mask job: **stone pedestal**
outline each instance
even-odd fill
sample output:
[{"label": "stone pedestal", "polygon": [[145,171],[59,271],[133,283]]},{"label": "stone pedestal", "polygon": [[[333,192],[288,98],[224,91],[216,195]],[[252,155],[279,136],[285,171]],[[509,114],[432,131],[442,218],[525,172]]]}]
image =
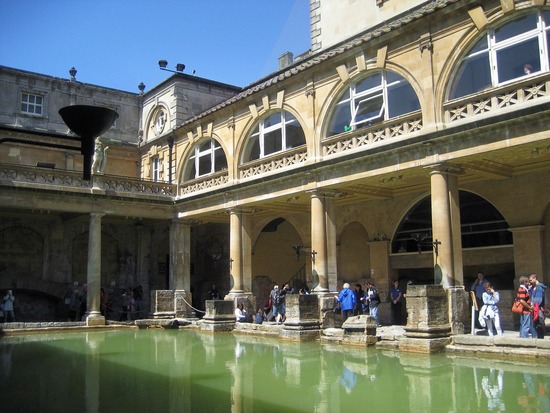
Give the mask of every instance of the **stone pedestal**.
[{"label": "stone pedestal", "polygon": [[323,329],[330,328],[340,328],[342,324],[342,318],[341,314],[332,313],[336,303],[335,294],[331,293],[329,294],[315,294],[318,296],[319,310],[318,308],[319,314],[318,316],[321,321],[322,327]]},{"label": "stone pedestal", "polygon": [[192,301],[192,295],[190,292],[183,290],[176,290],[174,293],[174,301],[175,317],[178,318],[197,319],[196,314],[194,310],[191,305]]},{"label": "stone pedestal", "polygon": [[233,301],[225,300],[208,300],[204,303],[206,304],[206,312],[200,328],[203,331],[217,332],[222,331],[233,331],[236,322],[234,313],[235,305]]},{"label": "stone pedestal", "polygon": [[183,290],[153,290],[150,295],[151,299],[151,305],[150,318],[158,319],[171,318],[196,318],[195,313],[191,306],[192,297],[190,292]]},{"label": "stone pedestal", "polygon": [[286,320],[280,333],[280,337],[285,339],[298,341],[305,340],[317,340],[320,335],[319,310],[319,297],[316,295],[300,295],[292,294],[286,296]]},{"label": "stone pedestal", "polygon": [[94,314],[96,313],[90,313],[86,318],[86,326],[105,326],[105,317],[100,313]]},{"label": "stone pedestal", "polygon": [[175,290],[153,290],[150,295],[151,299],[151,307],[150,318],[173,318],[176,316],[175,305]]},{"label": "stone pedestal", "polygon": [[405,337],[399,342],[399,350],[424,353],[430,353],[444,351],[446,345],[450,343],[451,328],[449,321],[449,310],[447,297],[447,293],[442,285],[410,285],[407,291],[407,301],[408,322],[405,328]]},{"label": "stone pedestal", "polygon": [[463,287],[449,287],[447,290],[448,303],[449,307],[449,317],[452,335],[463,334],[470,330],[470,308],[468,294]]},{"label": "stone pedestal", "polygon": [[374,317],[367,315],[359,315],[350,317],[343,323],[342,327],[344,330],[344,334],[342,342],[347,344],[364,345],[374,345],[377,341],[377,335],[376,337],[377,327]]}]

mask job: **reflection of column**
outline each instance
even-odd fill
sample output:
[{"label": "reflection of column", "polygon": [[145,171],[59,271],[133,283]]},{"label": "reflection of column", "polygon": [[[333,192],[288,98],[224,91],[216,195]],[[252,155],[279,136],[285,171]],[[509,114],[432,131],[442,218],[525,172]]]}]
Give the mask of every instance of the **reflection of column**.
[{"label": "reflection of column", "polygon": [[86,352],[85,371],[85,401],[86,413],[96,413],[100,411],[99,394],[100,396],[100,352],[99,345],[104,339],[104,334],[99,335],[96,333],[91,334],[87,333],[86,336],[86,342],[88,346],[88,351]]},{"label": "reflection of column", "polygon": [[324,202],[324,196],[318,191],[311,191],[311,238],[312,242],[311,249],[317,253],[313,257],[312,270],[314,277],[318,282],[314,287],[315,292],[328,292],[328,272],[326,226],[326,218]]},{"label": "reflection of column", "polygon": [[434,254],[434,260],[436,283],[440,283],[445,287],[463,285],[462,252],[460,220],[460,212],[458,182],[458,175],[461,171],[459,167],[446,164],[431,165],[431,196],[432,218],[432,239],[441,243],[437,246],[438,254]]},{"label": "reflection of column", "polygon": [[86,319],[87,325],[105,325],[105,318],[101,315],[100,308],[101,269],[101,219],[105,213],[90,213],[88,251],[87,276],[87,308]]},{"label": "reflection of column", "polygon": [[243,243],[242,224],[243,212],[237,209],[230,209],[230,254],[231,262],[230,271],[232,279],[232,288],[230,293],[235,294],[243,293],[242,279],[243,273],[242,261],[243,248],[242,241]]}]

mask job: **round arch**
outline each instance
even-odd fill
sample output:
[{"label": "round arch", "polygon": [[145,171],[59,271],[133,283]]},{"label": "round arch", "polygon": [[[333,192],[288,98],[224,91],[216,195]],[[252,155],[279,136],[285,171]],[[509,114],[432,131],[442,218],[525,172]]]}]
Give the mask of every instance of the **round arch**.
[{"label": "round arch", "polygon": [[[182,156],[183,161],[181,162],[177,172],[178,182],[183,183],[198,178],[197,176],[189,177],[193,169],[196,170],[197,164],[193,165],[191,161],[199,163],[200,159],[197,156],[204,158],[206,163],[211,164],[210,172],[204,174],[198,177],[202,177],[224,170],[229,170],[229,160],[227,156],[227,148],[224,142],[214,134],[210,136],[203,137],[187,147]],[[209,143],[209,149],[204,146]],[[210,155],[209,160],[205,159]]]},{"label": "round arch", "polygon": [[[512,234],[509,230],[509,225],[501,213],[489,202],[484,198],[472,192],[460,190],[459,195],[461,222],[462,249],[508,245],[512,245]],[[427,195],[410,208],[399,224],[392,238],[391,249],[392,253],[401,253],[419,251],[431,251],[432,245],[431,195]]]},{"label": "round arch", "polygon": [[166,125],[170,125],[170,112],[167,106],[163,103],[159,103],[151,108],[149,112],[146,117],[145,128],[145,142],[149,142],[158,137],[162,135],[167,129]]},{"label": "round arch", "polygon": [[[498,28],[499,29],[516,20],[538,12],[540,8],[529,5],[526,7],[518,7],[515,12],[504,14],[501,9],[497,9],[492,13],[487,15],[488,24],[481,32],[472,22],[469,28],[457,42],[457,46],[453,50],[442,69],[441,74],[437,82],[435,99],[437,103],[436,107],[443,111],[443,104],[447,101],[452,99],[451,93],[454,83],[459,75],[462,67],[462,61],[469,52],[477,48],[480,42],[486,38],[489,30]],[[512,58],[522,63],[517,57],[518,57],[516,52]],[[518,77],[522,77],[523,72],[511,78]],[[443,119],[443,113],[439,113],[438,118]],[[479,69],[473,72],[479,75]]]},{"label": "round arch", "polygon": [[322,137],[329,137],[391,119],[395,117],[421,110],[422,106],[418,92],[419,88],[411,74],[399,65],[389,64],[387,68],[369,68],[356,74],[347,81],[336,85],[321,112],[319,117],[321,125]]},{"label": "round arch", "polygon": [[[284,104],[282,108],[274,108],[263,112],[246,126],[236,149],[236,156],[238,160],[238,165],[268,156],[272,153],[278,153],[307,144],[307,138],[306,131],[302,117],[292,108]],[[257,128],[258,143],[256,144],[254,135]],[[254,156],[257,150],[258,154],[256,158],[249,159]],[[270,125],[265,125],[267,121]],[[269,137],[269,142],[266,138]]]}]

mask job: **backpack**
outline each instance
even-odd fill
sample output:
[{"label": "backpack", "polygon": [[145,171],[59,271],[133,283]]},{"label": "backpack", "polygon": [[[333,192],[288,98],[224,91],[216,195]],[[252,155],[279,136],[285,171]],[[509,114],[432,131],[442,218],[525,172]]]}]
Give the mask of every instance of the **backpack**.
[{"label": "backpack", "polygon": [[281,305],[283,301],[282,295],[281,294],[281,290],[277,290],[274,295],[274,305],[277,306]]}]

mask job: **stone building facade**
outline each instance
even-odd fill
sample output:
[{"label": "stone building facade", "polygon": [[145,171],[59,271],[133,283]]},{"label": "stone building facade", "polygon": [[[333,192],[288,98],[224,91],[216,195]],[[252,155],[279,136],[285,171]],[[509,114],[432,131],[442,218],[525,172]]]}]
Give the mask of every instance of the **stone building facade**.
[{"label": "stone building facade", "polygon": [[[311,1],[312,48],[272,74],[240,90],[212,82],[197,84],[185,76],[180,86],[170,84],[177,76],[142,95],[132,95],[137,109],[134,146],[128,145],[127,155],[138,163],[136,175],[121,179],[110,174],[110,160],[104,175],[94,177],[94,185],[66,183],[75,172],[52,170],[65,178],[29,182],[29,175],[43,170],[31,165],[24,168],[5,155],[6,143],[0,144],[3,249],[18,235],[21,258],[34,235],[36,242],[32,271],[27,260],[6,263],[0,273],[0,289],[21,281],[12,275],[15,266],[46,285],[52,279],[71,284],[84,273],[85,255],[101,260],[101,286],[142,284],[148,291],[166,288],[185,292],[195,308],[201,309],[212,282],[229,298],[252,295],[260,306],[274,283],[306,284],[320,294],[331,294],[343,284],[375,280],[385,301],[380,312],[383,322],[389,321],[388,291],[393,279],[418,284],[438,283],[449,289],[468,287],[482,270],[503,296],[503,308],[507,308],[520,275],[536,272],[544,281],[550,254],[550,168],[549,96],[550,78],[550,11],[543,0],[474,2],[459,0],[409,1],[349,1],[346,9],[339,0]],[[90,240],[76,243],[92,226],[95,218],[101,234],[101,244],[91,256]],[[349,32],[340,30],[334,16],[350,17]],[[504,326],[513,325],[512,315],[503,310]],[[211,99],[201,104],[194,93],[195,89]]]}]

